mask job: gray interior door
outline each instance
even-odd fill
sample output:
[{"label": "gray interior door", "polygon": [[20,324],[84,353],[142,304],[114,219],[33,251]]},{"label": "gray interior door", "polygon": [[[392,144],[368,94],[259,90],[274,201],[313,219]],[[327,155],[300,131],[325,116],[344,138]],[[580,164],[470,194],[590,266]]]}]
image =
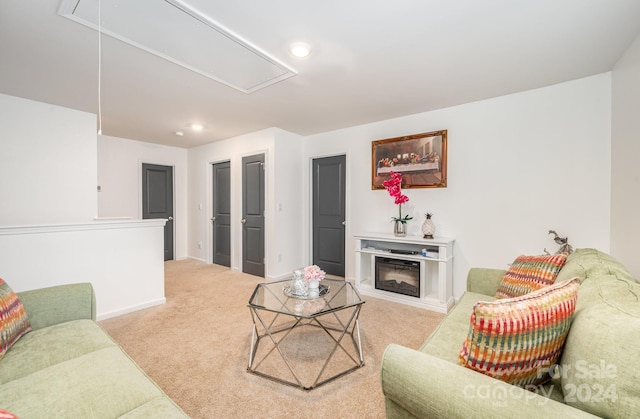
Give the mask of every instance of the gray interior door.
[{"label": "gray interior door", "polygon": [[213,189],[212,193],[213,199],[212,207],[213,209],[211,218],[213,235],[213,263],[225,266],[230,267],[231,256],[230,209],[230,162],[213,163],[213,177],[212,181]]},{"label": "gray interior door", "polygon": [[167,219],[164,229],[164,260],[174,260],[174,229],[173,216],[174,212],[173,203],[173,167],[142,163],[142,210],[143,219],[153,219],[162,218]]},{"label": "gray interior door", "polygon": [[243,157],[242,162],[242,224],[243,272],[262,277],[265,275],[264,250],[264,218],[265,196],[264,154]]},{"label": "gray interior door", "polygon": [[343,277],[345,276],[345,228],[346,220],[345,199],[346,155],[314,159],[312,164],[313,172],[312,178],[313,182],[313,263],[317,265],[327,273]]}]

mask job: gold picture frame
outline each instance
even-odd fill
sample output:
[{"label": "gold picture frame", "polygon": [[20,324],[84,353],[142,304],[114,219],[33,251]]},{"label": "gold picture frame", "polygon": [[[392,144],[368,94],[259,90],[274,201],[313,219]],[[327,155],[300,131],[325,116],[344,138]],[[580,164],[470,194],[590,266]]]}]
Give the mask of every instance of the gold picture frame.
[{"label": "gold picture frame", "polygon": [[402,173],[403,177],[402,188],[447,188],[447,130],[440,130],[431,132],[378,140],[372,142],[372,165],[371,176],[372,190],[379,189],[385,189],[383,182],[390,179],[390,171]]}]

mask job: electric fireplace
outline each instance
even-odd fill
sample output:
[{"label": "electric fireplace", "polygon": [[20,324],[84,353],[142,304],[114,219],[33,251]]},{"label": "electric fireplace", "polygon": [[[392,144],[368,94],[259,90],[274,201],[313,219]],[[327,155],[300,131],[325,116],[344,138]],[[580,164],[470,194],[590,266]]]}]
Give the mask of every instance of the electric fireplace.
[{"label": "electric fireplace", "polygon": [[375,256],[375,288],[377,289],[396,293],[420,298],[420,262],[411,260],[406,260]]}]

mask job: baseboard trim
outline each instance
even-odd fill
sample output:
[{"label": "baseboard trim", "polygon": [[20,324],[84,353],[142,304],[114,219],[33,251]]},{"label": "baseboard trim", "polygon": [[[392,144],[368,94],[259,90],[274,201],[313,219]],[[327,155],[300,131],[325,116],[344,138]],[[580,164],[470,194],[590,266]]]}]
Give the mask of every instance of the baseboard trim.
[{"label": "baseboard trim", "polygon": [[189,256],[184,259],[187,259],[193,260],[204,263],[208,263],[208,261],[204,259],[198,258],[191,256]]},{"label": "baseboard trim", "polygon": [[166,299],[165,297],[139,304],[108,312],[102,313],[98,313],[96,316],[97,321],[100,321],[119,316],[154,306],[161,305],[166,303]]},{"label": "baseboard trim", "polygon": [[266,277],[267,281],[273,282],[276,281],[290,279],[292,276],[292,274],[288,273],[284,274],[278,275],[271,275]]}]

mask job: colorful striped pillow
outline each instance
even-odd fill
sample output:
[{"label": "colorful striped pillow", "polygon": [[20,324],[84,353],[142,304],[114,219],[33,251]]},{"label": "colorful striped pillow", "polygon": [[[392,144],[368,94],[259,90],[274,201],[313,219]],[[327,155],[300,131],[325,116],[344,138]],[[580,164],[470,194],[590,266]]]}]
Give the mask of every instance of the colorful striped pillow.
[{"label": "colorful striped pillow", "polygon": [[466,367],[511,384],[525,388],[543,384],[549,380],[548,368],[559,360],[569,329],[576,302],[580,279],[576,278],[549,286],[520,297],[489,302],[477,302],[473,307],[468,335],[459,354],[459,363]]},{"label": "colorful striped pillow", "polygon": [[495,298],[511,298],[527,294],[543,287],[554,283],[559,272],[564,265],[568,256],[565,252],[560,254],[531,256],[521,255],[513,262],[503,278],[496,293]]},{"label": "colorful striped pillow", "polygon": [[17,296],[4,280],[0,277],[0,360],[10,347],[23,335],[32,329],[24,307]]}]

